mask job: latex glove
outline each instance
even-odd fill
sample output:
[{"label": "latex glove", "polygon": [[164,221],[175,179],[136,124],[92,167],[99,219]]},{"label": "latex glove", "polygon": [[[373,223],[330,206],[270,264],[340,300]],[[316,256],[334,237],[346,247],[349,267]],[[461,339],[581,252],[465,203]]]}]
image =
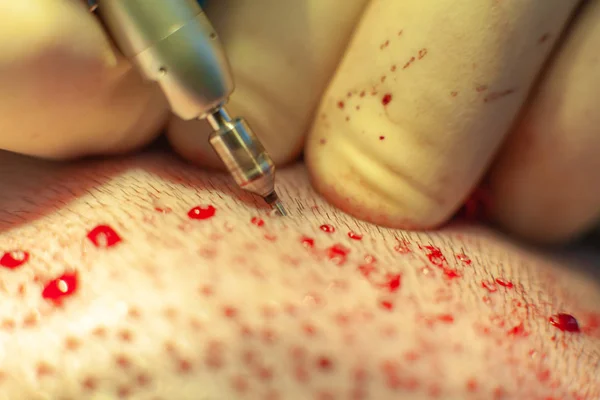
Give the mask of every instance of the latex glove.
[{"label": "latex glove", "polygon": [[[600,44],[600,5],[596,0],[577,12],[578,0],[444,0],[425,2],[418,0],[308,0],[300,1],[260,0],[221,0],[208,4],[208,14],[225,43],[238,85],[229,110],[247,118],[279,165],[296,159],[304,147],[314,186],[336,206],[362,219],[397,228],[434,228],[448,220],[488,170],[492,217],[508,229],[535,240],[558,241],[570,239],[592,225],[600,212],[600,137],[595,131],[600,122],[595,100],[600,89],[597,49]],[[220,166],[202,131],[209,133],[205,123],[170,119],[164,99],[156,86],[144,84],[134,70],[112,49],[99,24],[78,0],[34,0],[4,5],[0,13],[0,43],[4,56],[0,61],[0,147],[32,155],[57,158],[128,151],[153,139],[167,123],[169,140],[180,154],[202,166]],[[568,20],[576,14],[572,29],[565,31]]]}]

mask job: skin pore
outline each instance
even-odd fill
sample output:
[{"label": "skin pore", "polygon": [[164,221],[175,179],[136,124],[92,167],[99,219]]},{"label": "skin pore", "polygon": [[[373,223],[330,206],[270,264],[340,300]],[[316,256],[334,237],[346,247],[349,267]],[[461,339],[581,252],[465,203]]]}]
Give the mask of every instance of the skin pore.
[{"label": "skin pore", "polygon": [[287,218],[274,217],[258,200],[237,190],[228,176],[200,171],[161,151],[154,150],[133,157],[55,164],[4,153],[0,154],[0,272],[0,399],[261,399],[265,400],[420,399],[597,399],[600,395],[600,284],[579,269],[525,249],[487,228],[455,223],[437,232],[408,232],[381,228],[354,219],[330,206],[311,189],[304,166],[293,166],[278,172],[278,190],[291,215]]}]

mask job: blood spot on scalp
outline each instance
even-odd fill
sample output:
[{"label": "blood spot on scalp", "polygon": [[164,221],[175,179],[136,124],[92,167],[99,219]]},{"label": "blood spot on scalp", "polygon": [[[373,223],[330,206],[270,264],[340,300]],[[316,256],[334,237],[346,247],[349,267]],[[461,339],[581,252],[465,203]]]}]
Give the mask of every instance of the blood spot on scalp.
[{"label": "blood spot on scalp", "polygon": [[65,349],[71,351],[75,351],[81,347],[81,341],[74,337],[70,337],[70,336],[65,339],[64,344]]},{"label": "blood spot on scalp", "polygon": [[345,105],[346,104],[342,101],[340,101],[337,103],[337,107],[340,109],[344,109]]},{"label": "blood spot on scalp", "polygon": [[394,246],[394,250],[398,253],[402,254],[406,254],[411,253],[410,244],[407,240],[403,239],[401,240],[396,238],[397,242],[396,246]]},{"label": "blood spot on scalp", "polygon": [[457,254],[456,257],[457,260],[462,262],[465,266],[469,266],[472,264],[472,260],[465,254]]},{"label": "blood spot on scalp", "polygon": [[477,381],[473,378],[472,378],[468,380],[467,379],[466,386],[468,392],[473,393],[477,391],[478,387],[479,386]]},{"label": "blood spot on scalp", "polygon": [[487,85],[479,84],[475,87],[476,92],[480,93],[485,91],[489,88],[488,87]]},{"label": "blood spot on scalp", "polygon": [[251,221],[252,224],[257,226],[260,227],[264,226],[265,223],[264,220],[258,217],[253,217],[252,216]]},{"label": "blood spot on scalp", "polygon": [[458,93],[457,91],[453,91],[449,94],[453,97],[455,97],[459,94]]},{"label": "blood spot on scalp", "polygon": [[301,237],[301,244],[306,248],[313,248],[314,246],[314,239],[306,236],[302,236],[304,237]]},{"label": "blood spot on scalp", "polygon": [[427,246],[419,246],[419,248],[425,251],[425,254],[430,262],[432,264],[442,270],[446,279],[451,280],[457,278],[461,276],[457,270],[450,267],[448,263],[446,258],[438,247],[429,245]]},{"label": "blood spot on scalp", "polygon": [[379,136],[379,140],[384,140],[385,138],[385,136]]},{"label": "blood spot on scalp", "polygon": [[521,322],[509,330],[507,333],[508,336],[521,337],[525,337],[529,335],[529,334],[525,329],[524,324]]},{"label": "blood spot on scalp", "polygon": [[39,362],[36,366],[36,373],[39,377],[43,377],[48,376],[54,374],[55,370],[53,366],[46,362],[42,361],[43,362]]},{"label": "blood spot on scalp", "polygon": [[498,289],[496,284],[492,281],[487,281],[483,280],[482,282],[481,280],[481,286],[489,292],[492,293],[497,291]]},{"label": "blood spot on scalp", "polygon": [[386,106],[390,103],[392,99],[392,95],[388,93],[384,95],[382,99],[382,103],[385,107]]},{"label": "blood spot on scalp", "polygon": [[221,369],[224,365],[224,345],[220,342],[216,340],[212,340],[207,343],[204,356],[204,361],[207,366],[212,369]]},{"label": "blood spot on scalp", "polygon": [[448,324],[450,324],[454,322],[454,316],[450,314],[441,314],[437,316],[437,320],[440,322]]},{"label": "blood spot on scalp", "polygon": [[123,369],[129,369],[131,366],[131,362],[129,358],[123,354],[119,354],[115,357],[115,361],[114,359],[116,365]]},{"label": "blood spot on scalp", "polygon": [[329,224],[324,224],[319,227],[319,229],[322,231],[326,233],[331,233],[335,232],[335,227]]},{"label": "blood spot on scalp", "polygon": [[349,231],[347,234],[347,235],[350,239],[357,240],[362,240],[363,236],[362,234],[357,233],[353,231]]},{"label": "blood spot on scalp", "polygon": [[322,356],[323,357],[319,357],[317,361],[317,365],[321,370],[328,371],[333,369],[333,363],[330,358]]},{"label": "blood spot on scalp", "polygon": [[386,278],[386,282],[382,285],[385,288],[391,293],[397,292],[400,289],[401,285],[401,274],[388,274]]},{"label": "blood spot on scalp", "polygon": [[29,253],[21,250],[12,250],[4,253],[0,259],[0,266],[10,269],[16,269],[24,264],[28,261],[30,256]]},{"label": "blood spot on scalp", "polygon": [[131,395],[132,391],[132,390],[129,386],[125,385],[120,385],[117,390],[117,395],[118,393],[119,398],[127,398]]},{"label": "blood spot on scalp", "polygon": [[92,330],[92,335],[98,338],[105,338],[107,334],[107,329],[103,326],[98,326]]},{"label": "blood spot on scalp", "polygon": [[403,69],[407,69],[415,60],[415,57],[411,57],[405,64],[403,67]]},{"label": "blood spot on scalp", "polygon": [[424,58],[427,55],[428,51],[426,48],[422,48],[424,49],[419,50],[418,55],[418,59],[420,60]]},{"label": "blood spot on scalp", "polygon": [[141,373],[137,375],[135,379],[136,382],[139,387],[145,387],[149,385],[152,380],[152,379],[149,375],[142,373]]},{"label": "blood spot on scalp", "polygon": [[123,329],[119,331],[117,335],[118,337],[121,341],[129,343],[133,341],[133,334],[130,330],[126,329]]},{"label": "blood spot on scalp", "polygon": [[357,267],[358,271],[366,278],[369,278],[371,274],[376,272],[377,268],[374,264],[366,263],[368,264],[363,264]]},{"label": "blood spot on scalp", "polygon": [[561,313],[557,313],[559,314],[552,315],[549,319],[550,324],[562,331],[567,332],[572,332],[576,333],[580,331],[579,325],[577,319],[573,316],[569,314]]},{"label": "blood spot on scalp", "polygon": [[43,298],[51,301],[58,302],[74,293],[78,287],[78,276],[76,272],[68,272],[48,282],[43,289],[42,294]]},{"label": "blood spot on scalp", "polygon": [[179,359],[176,364],[176,368],[178,373],[184,375],[190,373],[193,369],[194,368],[193,364],[190,360],[186,359]]},{"label": "blood spot on scalp", "polygon": [[94,228],[87,234],[87,238],[98,248],[109,248],[115,246],[120,243],[122,239],[114,229],[108,225],[99,225]]},{"label": "blood spot on scalp", "polygon": [[347,255],[350,253],[350,249],[340,244],[335,244],[327,249],[327,255],[328,259],[332,261],[335,265],[341,266],[346,263],[347,259]]},{"label": "blood spot on scalp", "polygon": [[235,318],[238,314],[238,310],[234,307],[230,306],[225,306],[223,309],[223,313],[227,318],[231,318],[231,319]]},{"label": "blood spot on scalp", "polygon": [[189,219],[200,220],[205,220],[214,217],[216,210],[214,206],[210,205],[203,205],[201,206],[197,206],[189,210],[188,215]]},{"label": "blood spot on scalp", "polygon": [[510,289],[514,287],[514,284],[510,281],[507,280],[503,278],[496,278],[495,281],[498,285],[505,287],[508,289]]},{"label": "blood spot on scalp", "polygon": [[380,305],[384,310],[391,311],[393,310],[394,306],[392,302],[388,300],[381,300],[379,303]]},{"label": "blood spot on scalp", "polygon": [[85,377],[81,383],[82,388],[86,391],[94,391],[96,390],[98,386],[98,382],[96,378],[92,377]]}]

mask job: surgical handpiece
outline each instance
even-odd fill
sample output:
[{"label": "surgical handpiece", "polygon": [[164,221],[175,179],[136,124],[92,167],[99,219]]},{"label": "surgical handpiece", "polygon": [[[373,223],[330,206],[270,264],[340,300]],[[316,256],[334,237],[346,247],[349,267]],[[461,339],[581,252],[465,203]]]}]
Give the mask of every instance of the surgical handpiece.
[{"label": "surgical handpiece", "polygon": [[139,70],[144,78],[158,83],[167,99],[174,114],[184,120],[206,119],[213,131],[208,140],[239,186],[243,189],[260,196],[281,215],[287,214],[275,191],[275,166],[259,140],[242,118],[231,118],[224,107],[234,89],[234,85],[228,61],[216,32],[196,0],[94,0],[90,5],[99,16],[106,29],[118,48]]}]

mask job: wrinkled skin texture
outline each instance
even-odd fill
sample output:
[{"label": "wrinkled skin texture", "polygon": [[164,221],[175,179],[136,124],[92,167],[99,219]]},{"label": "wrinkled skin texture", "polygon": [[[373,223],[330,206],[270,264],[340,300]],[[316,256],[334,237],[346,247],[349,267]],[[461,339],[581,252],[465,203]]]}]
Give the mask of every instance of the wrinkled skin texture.
[{"label": "wrinkled skin texture", "polygon": [[[248,118],[279,166],[297,159],[304,148],[313,186],[333,205],[361,219],[396,228],[414,229],[438,227],[449,219],[483,177],[491,199],[489,215],[507,230],[537,242],[561,242],[575,237],[595,224],[600,210],[599,118],[595,98],[600,89],[597,49],[600,44],[600,1],[590,1],[582,8],[578,0],[472,0],[425,2],[418,0],[309,0],[298,2],[239,0],[210,1],[206,10],[222,38],[233,67],[238,89],[231,98],[231,110]],[[0,87],[0,148],[40,157],[63,158],[130,151],[150,141],[166,127],[167,136],[179,154],[201,166],[221,167],[206,141],[207,127],[203,122],[184,122],[170,116],[167,103],[155,85],[146,84],[112,46],[100,26],[79,0],[39,0],[5,4],[0,15]]]},{"label": "wrinkled skin texture", "polygon": [[[154,151],[133,157],[57,165],[0,152],[0,257],[11,251],[26,251],[30,256],[17,268],[0,267],[0,399],[149,399],[273,400],[412,399],[594,400],[600,397],[600,283],[584,262],[561,261],[526,249],[489,229],[456,223],[438,232],[418,233],[382,228],[359,221],[331,206],[311,189],[305,167],[299,164],[280,173],[280,194],[292,214],[286,218],[271,216],[258,200],[239,192],[226,175],[204,173],[166,153]],[[44,286],[64,273],[78,273],[78,287],[58,305],[42,297]],[[580,333],[564,332],[549,323],[550,316],[566,312],[578,319]],[[110,247],[96,247],[87,236],[99,225],[110,225],[122,240],[104,236]],[[209,219],[189,219],[188,210],[209,204],[216,208]]]}]

